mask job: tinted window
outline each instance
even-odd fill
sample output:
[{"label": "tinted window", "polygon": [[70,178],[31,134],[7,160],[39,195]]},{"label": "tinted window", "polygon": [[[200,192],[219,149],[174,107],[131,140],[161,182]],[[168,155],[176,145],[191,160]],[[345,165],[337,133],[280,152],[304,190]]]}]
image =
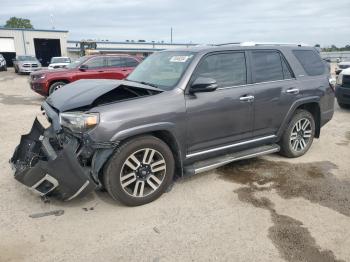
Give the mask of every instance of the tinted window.
[{"label": "tinted window", "polygon": [[304,69],[306,73],[310,76],[322,75],[323,74],[325,70],[325,66],[318,54],[311,50],[294,50],[293,52],[296,57]]},{"label": "tinted window", "polygon": [[290,69],[285,60],[285,58],[284,60],[281,56],[281,59],[283,70],[284,79],[290,79],[294,77],[294,76],[290,70]]},{"label": "tinted window", "polygon": [[284,79],[282,66],[280,54],[275,51],[253,51],[252,54],[253,74],[254,82],[263,82],[280,80]]},{"label": "tinted window", "polygon": [[127,67],[135,67],[139,64],[138,63],[135,59],[131,58],[124,58],[126,68]]},{"label": "tinted window", "polygon": [[119,57],[107,57],[107,66],[110,67],[124,67],[124,61]]},{"label": "tinted window", "polygon": [[226,87],[238,85],[246,84],[247,80],[245,56],[244,53],[227,53],[223,54],[218,54],[207,56],[200,64],[196,72],[196,77],[206,77],[215,79],[217,81],[218,87]]},{"label": "tinted window", "polygon": [[84,64],[88,66],[89,69],[104,67],[104,58],[102,57],[95,57],[90,59],[85,63]]}]

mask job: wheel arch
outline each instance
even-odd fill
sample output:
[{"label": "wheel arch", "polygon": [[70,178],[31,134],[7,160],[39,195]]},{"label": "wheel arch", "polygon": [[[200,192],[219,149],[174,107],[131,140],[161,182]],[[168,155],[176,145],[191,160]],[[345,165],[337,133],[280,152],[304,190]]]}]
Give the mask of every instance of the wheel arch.
[{"label": "wheel arch", "polygon": [[320,103],[319,105],[320,98],[315,96],[315,97],[306,98],[295,101],[289,110],[283,122],[278,131],[277,136],[279,140],[282,137],[283,133],[287,126],[290,122],[296,110],[301,109],[307,110],[309,112],[313,115],[315,122],[315,138],[319,138],[320,134],[321,126],[321,120]]},{"label": "wheel arch", "polygon": [[[183,176],[183,153],[180,144],[172,130],[170,130],[168,125],[166,125],[168,128],[163,127],[147,129],[140,129],[126,130],[113,136],[113,141],[117,141],[119,144],[124,143],[131,140],[141,136],[145,136],[150,135],[155,137],[161,140],[168,145],[173,154],[175,162],[175,178]],[[103,165],[101,162],[99,170],[96,170],[98,174],[98,179],[102,182],[101,177],[103,172],[101,172],[104,168],[113,154],[113,152],[103,159]]]}]

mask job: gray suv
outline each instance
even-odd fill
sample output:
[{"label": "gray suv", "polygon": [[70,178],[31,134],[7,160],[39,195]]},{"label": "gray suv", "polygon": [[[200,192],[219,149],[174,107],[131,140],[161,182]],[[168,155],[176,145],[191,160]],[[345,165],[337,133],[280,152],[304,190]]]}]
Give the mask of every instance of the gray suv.
[{"label": "gray suv", "polygon": [[125,80],[80,80],[65,86],[48,97],[42,105],[42,109],[51,125],[47,129],[36,119],[30,133],[23,136],[11,160],[15,170],[15,178],[41,195],[53,195],[67,201],[98,188],[105,188],[113,198],[131,206],[145,204],[158,198],[172,182],[175,176],[200,173],[239,160],[276,152],[288,157],[299,157],[307,152],[315,138],[319,138],[321,127],[331,120],[334,110],[334,91],[329,82],[329,73],[315,48],[298,45],[286,45],[232,44],[217,46],[203,46],[155,53],[142,62]]}]

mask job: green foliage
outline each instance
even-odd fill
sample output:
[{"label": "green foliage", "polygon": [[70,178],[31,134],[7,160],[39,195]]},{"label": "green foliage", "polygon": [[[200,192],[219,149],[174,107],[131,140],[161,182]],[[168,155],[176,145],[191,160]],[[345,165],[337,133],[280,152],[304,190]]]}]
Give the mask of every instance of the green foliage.
[{"label": "green foliage", "polygon": [[350,45],[345,45],[345,47],[338,47],[334,45],[332,45],[329,47],[322,48],[322,51],[328,52],[337,51],[350,51]]},{"label": "green foliage", "polygon": [[11,17],[10,19],[6,21],[5,28],[20,28],[33,29],[33,27],[29,19],[19,18],[15,17]]}]

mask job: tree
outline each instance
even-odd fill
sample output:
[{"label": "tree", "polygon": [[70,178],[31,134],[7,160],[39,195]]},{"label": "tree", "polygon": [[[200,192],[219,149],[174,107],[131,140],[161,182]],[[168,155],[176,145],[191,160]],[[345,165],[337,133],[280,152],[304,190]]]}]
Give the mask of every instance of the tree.
[{"label": "tree", "polygon": [[15,17],[11,17],[10,19],[6,21],[5,28],[20,28],[33,29],[33,27],[29,19],[19,18]]}]

